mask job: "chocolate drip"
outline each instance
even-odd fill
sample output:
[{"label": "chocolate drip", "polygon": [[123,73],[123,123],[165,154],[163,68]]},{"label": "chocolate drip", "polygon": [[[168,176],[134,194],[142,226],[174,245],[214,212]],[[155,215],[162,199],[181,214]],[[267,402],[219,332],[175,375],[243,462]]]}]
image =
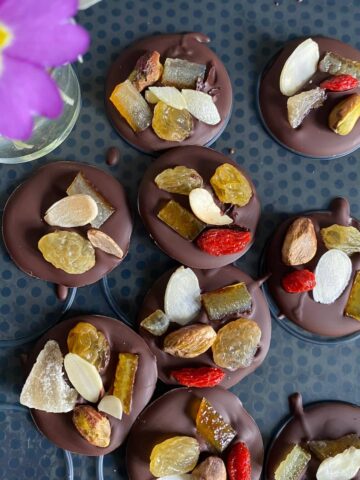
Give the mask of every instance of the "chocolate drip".
[{"label": "chocolate drip", "polygon": [[338,197],[333,199],[330,205],[330,209],[333,213],[334,217],[334,223],[342,225],[347,226],[351,223],[350,210],[350,206],[348,200],[342,197]]},{"label": "chocolate drip", "polygon": [[120,151],[117,147],[113,146],[112,146],[107,150],[106,157],[106,161],[107,165],[112,166],[113,166],[117,165],[120,159]]},{"label": "chocolate drip", "polygon": [[56,285],[56,293],[59,300],[64,301],[65,301],[68,295],[69,289],[67,286],[61,285]]},{"label": "chocolate drip", "polygon": [[306,418],[304,412],[302,396],[300,393],[297,392],[289,396],[289,407],[295,418],[298,418],[302,427],[304,434],[304,438],[309,441],[312,437],[311,432],[311,426],[307,423]]}]

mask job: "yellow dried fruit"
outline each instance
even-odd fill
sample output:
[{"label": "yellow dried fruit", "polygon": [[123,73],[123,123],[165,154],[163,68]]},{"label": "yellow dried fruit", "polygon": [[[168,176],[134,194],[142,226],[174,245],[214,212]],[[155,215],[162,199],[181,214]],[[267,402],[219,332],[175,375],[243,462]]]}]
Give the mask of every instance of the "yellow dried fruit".
[{"label": "yellow dried fruit", "polygon": [[168,168],[164,170],[156,176],[154,181],[159,188],[168,192],[181,194],[188,195],[193,189],[202,187],[203,183],[203,180],[199,173],[195,170],[184,166],[177,166],[173,168]]},{"label": "yellow dried fruit", "polygon": [[211,326],[202,324],[193,324],[195,325],[186,326],[171,333],[166,336],[164,342],[164,351],[171,355],[183,358],[194,358],[206,352],[213,344],[216,338],[216,332]]},{"label": "yellow dried fruit", "polygon": [[329,126],[334,132],[340,135],[348,135],[352,131],[360,116],[360,95],[356,93],[348,96],[343,100],[338,103],[332,110],[329,116],[329,121],[328,119]]},{"label": "yellow dried fruit", "polygon": [[122,404],[124,413],[129,415],[131,411],[134,384],[139,360],[139,355],[130,353],[119,353],[119,357],[118,364],[116,369],[113,393],[113,395],[119,398]]},{"label": "yellow dried fruit", "polygon": [[107,417],[91,406],[87,405],[81,405],[74,408],[72,419],[74,424],[79,433],[91,444],[95,446],[105,448],[109,446],[111,434],[111,426]]},{"label": "yellow dried fruit", "polygon": [[45,260],[50,263],[56,268],[58,268],[70,274],[83,274],[95,266],[95,251],[91,243],[76,232],[64,231],[56,231],[45,235],[39,240],[38,247]]},{"label": "yellow dried fruit", "polygon": [[156,445],[152,450],[150,457],[150,471],[153,476],[160,477],[187,473],[193,470],[198,461],[200,453],[200,447],[198,442],[195,438],[187,436],[175,436],[164,441]]},{"label": "yellow dried fruit", "polygon": [[211,177],[210,182],[219,200],[224,203],[228,203],[242,207],[248,204],[253,194],[251,185],[244,175],[235,167],[229,163],[224,163],[217,168],[213,176]]},{"label": "yellow dried fruit", "polygon": [[191,115],[186,109],[180,110],[176,109],[167,105],[163,102],[159,101],[154,108],[154,113],[152,121],[152,127],[157,136],[162,139],[168,141],[181,142],[190,136],[193,130],[193,120]]},{"label": "yellow dried fruit", "polygon": [[352,226],[347,226],[335,224],[326,228],[322,228],[320,232],[322,239],[327,249],[337,249],[342,251],[349,255],[360,252],[360,231],[356,228]]},{"label": "yellow dried fruit", "polygon": [[187,240],[192,241],[199,235],[206,226],[207,225],[199,220],[190,212],[174,200],[170,200],[157,214],[158,218],[180,235]]},{"label": "yellow dried fruit", "polygon": [[348,300],[345,309],[345,315],[353,318],[360,321],[360,271],[357,271],[355,275],[354,279]]},{"label": "yellow dried fruit", "polygon": [[148,316],[141,322],[140,326],[152,334],[156,336],[160,336],[166,333],[170,323],[168,316],[167,316],[162,310],[158,309],[152,313]]}]

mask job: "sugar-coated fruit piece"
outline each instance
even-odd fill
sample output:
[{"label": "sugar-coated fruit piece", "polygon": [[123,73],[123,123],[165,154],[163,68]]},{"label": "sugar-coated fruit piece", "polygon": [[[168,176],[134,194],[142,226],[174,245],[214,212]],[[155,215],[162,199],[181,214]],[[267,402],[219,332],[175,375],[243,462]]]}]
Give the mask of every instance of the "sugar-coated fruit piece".
[{"label": "sugar-coated fruit piece", "polygon": [[215,125],[222,121],[216,105],[213,100],[213,97],[206,93],[191,89],[182,89],[182,95],[185,100],[187,110],[198,120],[206,124],[211,125]]},{"label": "sugar-coated fruit piece", "polygon": [[139,360],[139,355],[131,353],[119,353],[118,363],[117,365],[114,382],[113,395],[119,398],[122,404],[124,413],[129,415],[131,412],[133,396],[133,392]]},{"label": "sugar-coated fruit piece", "polygon": [[173,168],[168,168],[164,170],[157,175],[154,180],[158,188],[171,193],[175,193],[184,195],[188,195],[193,189],[203,187],[203,180],[199,173],[195,170],[184,166],[177,166]]},{"label": "sugar-coated fruit piece", "polygon": [[98,208],[96,203],[91,196],[84,194],[74,195],[65,197],[53,204],[46,212],[44,218],[45,222],[52,226],[68,228],[83,226],[88,224],[95,219],[98,214]]},{"label": "sugar-coated fruit piece", "polygon": [[354,447],[350,447],[341,453],[323,460],[316,473],[316,480],[350,480],[354,478],[360,469],[360,450]]},{"label": "sugar-coated fruit piece", "polygon": [[164,351],[171,355],[182,358],[194,358],[199,356],[206,352],[211,347],[215,340],[216,336],[216,332],[210,325],[200,324],[191,324],[193,325],[186,326],[172,332],[165,337],[164,342]]},{"label": "sugar-coated fruit piece", "polygon": [[175,370],[171,372],[171,376],[180,384],[189,387],[195,387],[200,388],[213,387],[219,384],[224,379],[225,374],[220,368],[208,367],[198,367],[196,368],[186,368]]},{"label": "sugar-coated fruit piece", "polygon": [[161,101],[160,101],[155,105],[152,121],[152,127],[156,135],[163,140],[175,142],[181,142],[190,136],[193,130],[193,120],[191,114],[185,109],[180,110],[172,107]]},{"label": "sugar-coated fruit piece", "polygon": [[140,325],[143,328],[153,335],[160,336],[167,332],[170,322],[169,318],[162,310],[158,309],[153,312],[143,320]]},{"label": "sugar-coated fruit piece", "polygon": [[121,420],[123,411],[122,404],[119,398],[113,395],[105,395],[101,400],[98,405],[98,410],[111,416],[119,420]]},{"label": "sugar-coated fruit piece", "polygon": [[299,127],[302,123],[305,118],[310,112],[312,110],[321,107],[326,99],[326,90],[319,87],[314,88],[314,89],[299,93],[299,94],[289,97],[287,101],[288,120],[292,128],[295,129]]},{"label": "sugar-coated fruit piece", "polygon": [[317,239],[313,223],[309,217],[299,217],[292,222],[286,233],[282,247],[282,261],[287,265],[292,266],[296,266],[308,263],[316,255],[317,249]]},{"label": "sugar-coated fruit piece", "polygon": [[352,226],[346,226],[335,224],[326,228],[322,228],[320,232],[322,239],[327,249],[337,249],[342,251],[349,255],[360,252],[360,231],[356,228]]},{"label": "sugar-coated fruit piece", "polygon": [[157,214],[158,218],[180,235],[187,240],[192,241],[202,232],[206,225],[195,217],[193,214],[183,207],[177,202],[171,199]]},{"label": "sugar-coated fruit piece", "polygon": [[149,87],[149,90],[154,97],[156,97],[157,101],[162,101],[167,105],[176,109],[182,110],[187,108],[187,104],[181,92],[175,87],[164,86],[154,87]]},{"label": "sugar-coated fruit piece", "polygon": [[196,241],[197,246],[203,251],[210,255],[217,256],[227,255],[239,253],[245,249],[252,239],[250,231],[245,231],[240,228],[210,228],[200,234]]},{"label": "sugar-coated fruit piece", "polygon": [[187,61],[187,60],[176,58],[166,58],[164,65],[164,69],[161,81],[162,85],[169,85],[180,89],[183,88],[195,88],[198,80],[204,80],[206,69],[206,65],[199,64]]},{"label": "sugar-coated fruit piece", "polygon": [[251,480],[251,455],[246,443],[242,442],[238,442],[232,446],[227,458],[227,462],[226,464],[229,480]]},{"label": "sugar-coated fruit piece", "polygon": [[220,201],[226,203],[242,207],[248,204],[253,194],[252,188],[246,177],[234,166],[228,163],[224,163],[217,168],[210,180],[211,185]]},{"label": "sugar-coated fruit piece", "polygon": [[154,446],[150,456],[150,464],[149,468],[152,475],[158,477],[188,473],[188,472],[192,471],[198,462],[200,451],[200,447],[198,442],[195,438],[187,436],[174,436]]},{"label": "sugar-coated fruit piece", "polygon": [[315,287],[316,281],[314,273],[306,269],[302,270],[296,270],[289,273],[282,278],[282,285],[285,291],[289,293],[298,293],[310,291]]},{"label": "sugar-coated fruit piece", "polygon": [[319,64],[319,70],[323,72],[327,72],[333,75],[348,74],[360,80],[360,62],[350,59],[341,56],[333,52],[327,52]]},{"label": "sugar-coated fruit piece", "polygon": [[307,442],[307,445],[310,449],[312,453],[314,453],[319,460],[325,460],[326,458],[333,457],[338,454],[342,452],[352,446],[359,449],[360,447],[360,439],[359,435],[355,434],[349,434],[344,436],[337,439],[325,440],[312,440]]},{"label": "sugar-coated fruit piece", "polygon": [[105,414],[99,412],[91,406],[87,405],[80,405],[74,408],[72,419],[74,425],[83,438],[89,442],[92,445],[102,448],[108,447],[110,443],[111,431],[111,426],[109,421]]},{"label": "sugar-coated fruit piece", "polygon": [[306,468],[311,459],[311,454],[298,445],[294,445],[290,451],[284,459],[277,468],[275,472],[275,480],[299,480],[301,479]]},{"label": "sugar-coated fruit piece", "polygon": [[138,91],[140,92],[148,86],[152,85],[159,80],[163,72],[163,68],[160,62],[160,56],[159,52],[155,51],[150,51],[152,52],[147,52],[138,58],[135,67],[133,71],[130,75],[129,79]]},{"label": "sugar-coated fruit piece", "polygon": [[70,352],[64,357],[64,367],[69,380],[79,394],[87,401],[93,403],[97,402],[103,390],[103,385],[102,380],[96,367],[78,355]]},{"label": "sugar-coated fruit piece", "polygon": [[189,195],[189,200],[190,206],[194,214],[202,221],[210,225],[217,225],[221,226],[226,225],[233,223],[233,219],[221,211],[220,207],[216,204],[212,195],[207,189],[203,188],[196,188],[191,191]]},{"label": "sugar-coated fruit piece", "polygon": [[201,296],[201,300],[208,317],[212,321],[217,321],[225,319],[233,318],[242,314],[251,312],[252,306],[252,298],[244,281],[236,284],[227,286],[213,291],[203,293]]},{"label": "sugar-coated fruit piece", "polygon": [[345,315],[353,318],[360,321],[360,271],[357,271],[355,275],[354,279],[348,300],[345,309]]}]

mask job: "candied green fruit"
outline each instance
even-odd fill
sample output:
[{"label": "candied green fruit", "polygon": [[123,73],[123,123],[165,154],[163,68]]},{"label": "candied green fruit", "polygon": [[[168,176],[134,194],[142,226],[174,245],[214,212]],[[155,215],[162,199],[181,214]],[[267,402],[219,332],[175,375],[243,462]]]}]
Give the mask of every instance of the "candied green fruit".
[{"label": "candied green fruit", "polygon": [[288,98],[287,103],[288,116],[288,120],[292,128],[295,129],[300,126],[304,119],[309,114],[312,109],[318,108],[322,106],[326,98],[326,94],[325,90],[319,87],[315,87],[317,88],[300,93]]},{"label": "candied green fruit", "polygon": [[199,64],[180,59],[166,58],[164,65],[164,69],[161,80],[162,85],[166,85],[173,86],[180,89],[183,88],[195,88],[198,80],[202,81],[204,78],[206,70],[206,65]]},{"label": "candied green fruit", "polygon": [[193,130],[193,120],[191,115],[186,109],[179,110],[167,105],[163,102],[159,100],[154,109],[154,113],[152,121],[152,126],[154,131],[158,137],[166,141],[181,142],[190,136]]},{"label": "candied green fruit", "polygon": [[253,194],[251,186],[249,182],[246,178],[237,168],[230,164],[224,163],[217,168],[213,176],[211,177],[210,182],[219,200],[224,203],[228,203],[242,207],[248,204]]},{"label": "candied green fruit", "polygon": [[168,168],[164,170],[156,176],[155,181],[157,187],[161,189],[171,193],[175,193],[184,195],[188,195],[193,189],[203,187],[203,180],[199,173],[195,170],[191,168],[184,166],[177,166],[173,168]]},{"label": "candied green fruit", "polygon": [[166,314],[162,310],[158,309],[152,313],[141,322],[140,326],[155,336],[160,336],[167,332],[170,322],[170,321]]},{"label": "candied green fruit", "polygon": [[356,273],[347,303],[345,309],[345,315],[353,318],[360,321],[360,271],[357,271]]},{"label": "candied green fruit", "polygon": [[233,440],[236,435],[236,432],[230,424],[226,423],[221,415],[217,412],[206,398],[202,398],[196,418],[196,427],[199,433],[206,441],[209,444],[219,452],[223,452]]},{"label": "candied green fruit", "polygon": [[279,465],[275,472],[275,480],[300,480],[311,458],[310,454],[298,445],[295,445],[283,461]]},{"label": "candied green fruit", "polygon": [[193,214],[184,208],[178,203],[172,200],[170,200],[159,212],[157,216],[161,220],[167,225],[184,238],[190,241],[192,241],[199,235],[206,225],[195,217]]},{"label": "candied green fruit", "polygon": [[200,447],[198,442],[195,438],[187,436],[175,436],[164,441],[156,445],[152,450],[150,457],[150,471],[153,476],[159,477],[184,474],[192,471],[195,467],[197,465],[200,453]]},{"label": "candied green fruit", "polygon": [[119,353],[118,362],[115,375],[113,395],[120,399],[122,404],[124,413],[128,415],[131,413],[133,395],[133,391],[139,360],[139,355],[131,353]]},{"label": "candied green fruit", "polygon": [[356,434],[349,434],[334,440],[317,440],[309,441],[307,444],[311,451],[311,452],[315,454],[318,459],[322,461],[329,457],[333,457],[343,452],[351,447],[360,448],[360,437]]},{"label": "candied green fruit", "polygon": [[342,251],[348,255],[355,253],[360,252],[360,231],[356,228],[352,226],[345,226],[334,224],[329,227],[320,229],[320,233],[324,243],[327,249],[337,249]]},{"label": "candied green fruit", "polygon": [[252,305],[252,298],[244,282],[241,282],[236,284],[227,286],[210,292],[207,292],[201,295],[201,300],[203,305],[210,320],[213,321],[221,320],[225,318],[232,318],[251,311]]},{"label": "candied green fruit", "polygon": [[333,52],[327,52],[319,64],[319,70],[323,72],[327,72],[333,75],[347,74],[360,80],[360,62],[355,60],[346,58],[339,55]]}]

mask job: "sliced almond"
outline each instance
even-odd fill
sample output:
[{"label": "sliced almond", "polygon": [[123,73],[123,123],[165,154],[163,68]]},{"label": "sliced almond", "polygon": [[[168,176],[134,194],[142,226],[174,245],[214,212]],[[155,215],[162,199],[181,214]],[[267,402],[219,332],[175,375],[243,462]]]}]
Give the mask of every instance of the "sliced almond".
[{"label": "sliced almond", "polygon": [[221,118],[217,108],[212,98],[209,94],[195,90],[187,89],[182,89],[182,95],[185,100],[187,105],[187,109],[194,117],[200,121],[209,125],[214,125],[218,124],[221,120]]},{"label": "sliced almond", "polygon": [[123,412],[122,404],[120,399],[117,397],[113,395],[105,395],[101,400],[98,405],[98,410],[102,412],[112,416],[117,419],[121,420]]},{"label": "sliced almond", "polygon": [[99,373],[95,366],[91,364],[78,355],[73,353],[68,353],[64,359],[64,367],[67,375],[71,383],[78,393],[86,400],[92,403],[97,402],[103,389],[103,384]]},{"label": "sliced almond", "polygon": [[181,93],[177,88],[169,86],[164,86],[162,87],[149,87],[148,91],[155,96],[158,100],[156,101],[161,101],[170,106],[176,109],[182,110],[187,107],[186,101]]},{"label": "sliced almond", "polygon": [[87,236],[89,240],[94,247],[99,249],[111,255],[113,255],[119,258],[122,258],[124,254],[121,248],[110,236],[99,230],[95,229],[89,229],[87,232]]},{"label": "sliced almond", "polygon": [[90,223],[91,221],[95,219],[98,214],[98,208],[96,202],[88,195],[82,194],[67,196],[52,205],[47,211],[44,217],[44,219],[49,225],[67,228],[83,226]]},{"label": "sliced almond", "polygon": [[159,98],[153,93],[148,89],[145,92],[145,98],[147,102],[151,104],[155,104],[159,102]]},{"label": "sliced almond", "polygon": [[233,223],[233,221],[228,215],[224,214],[215,202],[211,193],[207,190],[203,188],[195,188],[190,192],[189,197],[190,206],[194,214],[201,220],[205,223],[212,225],[219,225],[217,226],[227,225]]}]

